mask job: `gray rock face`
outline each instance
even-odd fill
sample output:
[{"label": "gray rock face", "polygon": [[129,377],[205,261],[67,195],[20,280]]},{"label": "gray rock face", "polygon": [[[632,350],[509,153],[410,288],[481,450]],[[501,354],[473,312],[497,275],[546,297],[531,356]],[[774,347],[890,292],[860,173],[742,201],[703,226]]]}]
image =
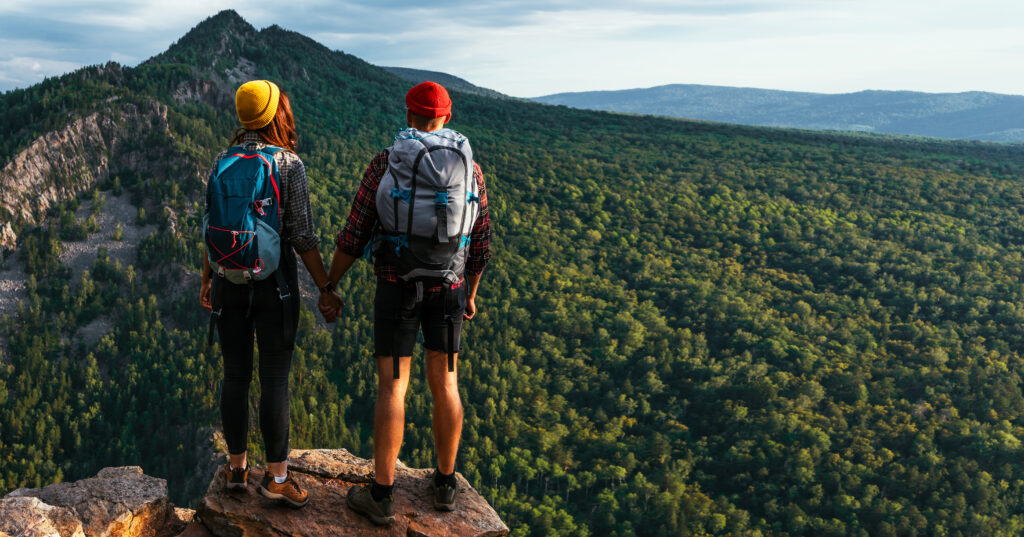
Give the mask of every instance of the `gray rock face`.
[{"label": "gray rock face", "polygon": [[0,500],[0,535],[5,533],[13,537],[155,537],[172,520],[176,520],[173,507],[168,500],[165,480],[144,475],[139,467],[104,468],[95,477],[67,483],[58,483],[39,489],[17,489]]},{"label": "gray rock face", "polygon": [[355,456],[343,449],[325,450],[293,450],[289,457],[289,466],[298,481],[310,494],[310,502],[302,509],[292,509],[262,497],[257,490],[264,473],[255,469],[249,473],[249,489],[243,492],[229,492],[225,490],[225,473],[217,472],[205,497],[196,510],[196,515],[210,532],[219,537],[275,537],[286,536],[321,537],[336,536],[501,537],[507,535],[509,530],[490,506],[461,475],[457,475],[459,491],[454,512],[438,512],[433,507],[429,485],[432,469],[411,469],[399,464],[396,470],[395,505],[396,521],[388,527],[375,527],[369,520],[351,511],[345,504],[345,495],[352,486],[369,483],[372,478],[373,462]]},{"label": "gray rock face", "polygon": [[9,222],[0,226],[0,259],[2,259],[2,252],[6,249],[13,249],[16,244],[17,237],[10,223]]},{"label": "gray rock face", "polygon": [[57,203],[76,197],[113,173],[129,172],[166,174],[166,166],[172,154],[164,141],[168,140],[167,107],[153,100],[139,105],[113,101],[106,110],[75,119],[63,128],[43,135],[15,156],[0,169],[0,214],[26,223],[37,223],[48,208]]}]

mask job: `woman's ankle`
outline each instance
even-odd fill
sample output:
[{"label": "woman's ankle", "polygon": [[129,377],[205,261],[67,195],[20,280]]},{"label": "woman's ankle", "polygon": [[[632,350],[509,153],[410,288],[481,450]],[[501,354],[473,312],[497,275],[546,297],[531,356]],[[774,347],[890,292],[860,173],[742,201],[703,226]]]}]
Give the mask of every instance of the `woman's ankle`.
[{"label": "woman's ankle", "polygon": [[278,462],[268,463],[268,470],[273,476],[278,477],[286,477],[288,472],[287,461]]},{"label": "woman's ankle", "polygon": [[232,469],[243,469],[247,467],[247,451],[239,454],[229,454],[229,463]]}]

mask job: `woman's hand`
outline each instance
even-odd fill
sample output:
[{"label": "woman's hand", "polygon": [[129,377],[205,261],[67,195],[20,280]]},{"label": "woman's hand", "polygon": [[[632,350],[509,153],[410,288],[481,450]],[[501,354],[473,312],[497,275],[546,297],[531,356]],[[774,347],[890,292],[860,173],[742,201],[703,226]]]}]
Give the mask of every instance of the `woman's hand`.
[{"label": "woman's hand", "polygon": [[476,311],[475,296],[467,297],[465,310],[464,315],[464,319],[468,321],[472,319],[475,315]]},{"label": "woman's hand", "polygon": [[200,303],[202,307],[212,312],[211,292],[212,284],[212,278],[204,275],[202,281],[200,295]]},{"label": "woman's hand", "polygon": [[318,303],[318,308],[327,323],[332,323],[339,317],[344,304],[340,296],[332,291],[327,292],[321,292]]}]

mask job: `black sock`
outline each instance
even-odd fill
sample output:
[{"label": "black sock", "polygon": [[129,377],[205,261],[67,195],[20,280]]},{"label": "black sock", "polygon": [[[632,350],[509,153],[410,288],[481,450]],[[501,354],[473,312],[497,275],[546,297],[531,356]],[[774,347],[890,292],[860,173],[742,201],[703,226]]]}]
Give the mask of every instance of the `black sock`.
[{"label": "black sock", "polygon": [[454,489],[456,486],[456,481],[454,471],[450,474],[444,474],[438,469],[435,470],[434,480],[435,486],[440,486],[446,484]]},{"label": "black sock", "polygon": [[393,485],[381,485],[374,481],[371,487],[371,496],[373,497],[374,501],[378,502],[383,500],[391,495],[393,490]]}]

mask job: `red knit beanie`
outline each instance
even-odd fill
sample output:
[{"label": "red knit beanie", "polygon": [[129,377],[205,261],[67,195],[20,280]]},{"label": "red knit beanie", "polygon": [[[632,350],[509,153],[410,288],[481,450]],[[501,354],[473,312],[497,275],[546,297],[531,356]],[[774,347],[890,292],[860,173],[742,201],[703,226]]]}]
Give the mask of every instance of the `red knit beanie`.
[{"label": "red knit beanie", "polygon": [[421,116],[432,118],[446,116],[445,123],[450,119],[452,104],[449,94],[443,86],[434,82],[428,81],[419,84],[410,89],[406,96],[406,104],[409,110]]}]

